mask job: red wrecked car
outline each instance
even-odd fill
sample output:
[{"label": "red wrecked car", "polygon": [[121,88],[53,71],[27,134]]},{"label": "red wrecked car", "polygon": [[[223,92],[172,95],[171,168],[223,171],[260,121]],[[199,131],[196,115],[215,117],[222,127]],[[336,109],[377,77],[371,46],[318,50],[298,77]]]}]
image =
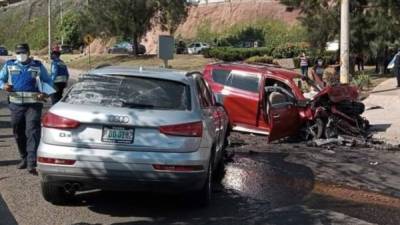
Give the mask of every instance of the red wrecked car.
[{"label": "red wrecked car", "polygon": [[268,135],[268,142],[301,133],[306,139],[332,138],[341,133],[352,135],[365,135],[369,122],[360,116],[364,110],[364,105],[358,101],[358,90],[354,87],[347,85],[341,85],[321,87],[309,79],[302,79],[300,75],[292,71],[284,69],[274,65],[260,64],[230,63],[217,63],[207,65],[204,70],[204,76],[214,92],[217,100],[225,107],[229,117],[231,130]]}]

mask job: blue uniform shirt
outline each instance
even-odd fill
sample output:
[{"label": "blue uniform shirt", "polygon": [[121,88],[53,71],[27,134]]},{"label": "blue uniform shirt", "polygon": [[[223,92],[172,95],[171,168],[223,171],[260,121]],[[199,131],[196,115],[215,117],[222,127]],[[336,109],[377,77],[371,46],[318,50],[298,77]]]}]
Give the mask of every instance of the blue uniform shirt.
[{"label": "blue uniform shirt", "polygon": [[[36,60],[32,60],[27,64],[25,65],[15,60],[8,60],[3,67],[0,72],[0,89],[3,89],[6,83],[13,85],[13,92],[41,92],[44,84],[52,86],[52,81],[50,78],[46,69],[40,61]],[[40,80],[40,83],[37,81]],[[46,91],[44,91],[47,95]]]},{"label": "blue uniform shirt", "polygon": [[51,78],[54,83],[63,82],[67,82],[69,78],[69,73],[67,67],[63,61],[59,59],[55,59],[52,61],[51,70]]}]

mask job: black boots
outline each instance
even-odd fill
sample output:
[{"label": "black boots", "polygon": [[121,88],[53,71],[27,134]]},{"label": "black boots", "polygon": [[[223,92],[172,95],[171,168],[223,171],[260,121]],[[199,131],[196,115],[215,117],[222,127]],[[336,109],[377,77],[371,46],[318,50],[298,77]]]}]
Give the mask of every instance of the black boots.
[{"label": "black boots", "polygon": [[26,169],[27,167],[27,161],[25,160],[21,160],[19,164],[17,165],[17,169]]}]

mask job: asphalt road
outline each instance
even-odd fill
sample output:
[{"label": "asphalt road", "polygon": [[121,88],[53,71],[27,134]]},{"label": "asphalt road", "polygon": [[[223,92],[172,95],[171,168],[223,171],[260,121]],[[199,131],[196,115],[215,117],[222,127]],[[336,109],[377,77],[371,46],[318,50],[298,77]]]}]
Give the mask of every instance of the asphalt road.
[{"label": "asphalt road", "polygon": [[10,115],[6,102],[6,94],[0,90],[0,225],[20,224],[24,225],[85,224],[140,224],[149,225],[168,224],[172,225],[201,224],[281,224],[305,225],[320,224],[400,224],[400,180],[398,172],[400,168],[400,155],[398,151],[379,151],[371,149],[364,149],[341,147],[333,147],[329,149],[310,147],[303,143],[278,143],[267,145],[264,137],[245,134],[233,133],[228,151],[233,155],[227,162],[225,175],[219,188],[214,194],[211,206],[205,209],[199,208],[186,196],[149,193],[105,192],[97,190],[78,194],[76,201],[66,206],[54,206],[43,200],[40,191],[38,177],[30,175],[25,171],[17,171],[18,155],[10,127]]}]

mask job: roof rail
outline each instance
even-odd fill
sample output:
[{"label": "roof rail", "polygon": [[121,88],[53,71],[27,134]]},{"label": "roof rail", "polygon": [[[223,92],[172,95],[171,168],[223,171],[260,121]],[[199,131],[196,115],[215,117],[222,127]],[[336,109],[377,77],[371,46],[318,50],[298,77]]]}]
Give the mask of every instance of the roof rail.
[{"label": "roof rail", "polygon": [[198,75],[202,76],[202,73],[198,71],[194,71],[186,73],[187,74],[184,76],[189,77],[193,76]]}]

